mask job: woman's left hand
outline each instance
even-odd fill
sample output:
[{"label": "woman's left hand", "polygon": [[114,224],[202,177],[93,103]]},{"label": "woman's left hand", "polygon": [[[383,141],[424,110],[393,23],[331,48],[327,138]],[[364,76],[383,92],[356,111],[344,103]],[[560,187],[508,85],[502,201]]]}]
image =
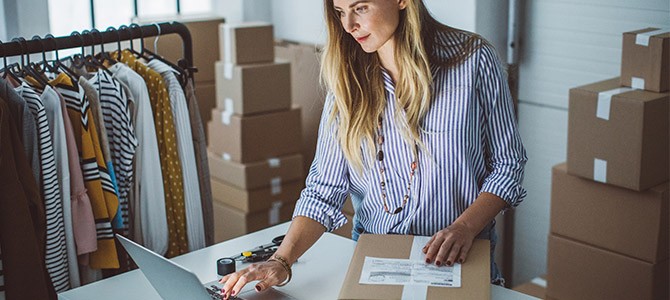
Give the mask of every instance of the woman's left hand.
[{"label": "woman's left hand", "polygon": [[455,222],[446,228],[434,234],[430,240],[422,250],[425,254],[426,263],[431,263],[434,261],[437,266],[439,266],[446,263],[449,266],[456,263],[464,263],[477,233],[472,232],[470,228],[461,222]]}]

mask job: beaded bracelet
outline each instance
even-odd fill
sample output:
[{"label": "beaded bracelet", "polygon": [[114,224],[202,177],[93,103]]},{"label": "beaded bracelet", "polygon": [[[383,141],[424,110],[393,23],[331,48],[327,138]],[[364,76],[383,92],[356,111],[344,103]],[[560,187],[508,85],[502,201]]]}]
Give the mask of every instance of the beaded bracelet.
[{"label": "beaded bracelet", "polygon": [[287,279],[282,283],[276,286],[280,287],[284,286],[289,283],[292,277],[292,271],[290,266],[285,258],[275,253],[275,254],[268,259],[268,261],[275,261],[279,262],[286,271],[287,271],[288,275]]}]

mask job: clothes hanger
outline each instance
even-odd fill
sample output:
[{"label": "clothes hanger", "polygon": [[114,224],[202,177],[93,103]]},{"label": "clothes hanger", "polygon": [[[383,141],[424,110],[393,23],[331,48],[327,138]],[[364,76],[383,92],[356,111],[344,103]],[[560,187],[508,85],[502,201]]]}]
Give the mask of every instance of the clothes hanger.
[{"label": "clothes hanger", "polygon": [[40,43],[42,55],[42,61],[40,62],[29,63],[28,68],[32,70],[35,78],[43,87],[50,86],[48,80],[44,74],[49,67],[50,67],[47,63],[45,51],[45,46],[42,40],[39,35],[35,35],[30,39],[33,41],[37,41]]},{"label": "clothes hanger", "polygon": [[54,73],[58,73],[59,70],[61,70],[72,79],[79,80],[79,76],[72,70],[64,64],[62,62],[59,57],[58,50],[59,48],[57,40],[52,34],[48,34],[44,36],[47,41],[52,41],[54,46],[55,59],[52,66],[55,70]]},{"label": "clothes hanger", "polygon": [[105,62],[107,62],[111,65],[112,65],[118,62],[117,61],[111,57],[109,53],[105,51],[104,46],[104,41],[101,32],[94,28],[94,29],[91,30],[92,37],[98,36],[99,40],[99,44],[101,48],[101,52],[97,55],[96,56],[97,59],[99,55],[99,61],[103,66]]},{"label": "clothes hanger", "polygon": [[157,46],[158,40],[161,34],[161,28],[159,23],[153,23],[157,28],[158,33],[154,41],[154,49],[155,53],[148,50],[149,49],[144,49],[145,53],[149,54],[150,58],[149,60],[156,59],[164,63],[170,67],[175,72],[180,83],[182,87],[186,85],[187,78],[187,74],[185,70],[166,59],[158,54],[158,50]]},{"label": "clothes hanger", "polygon": [[120,29],[118,30],[112,26],[111,26],[106,29],[107,32],[112,32],[116,33],[117,37],[117,56],[115,60],[118,61],[121,59],[121,42]]},{"label": "clothes hanger", "polygon": [[73,54],[75,55],[69,57],[74,67],[79,69],[84,67],[85,65],[85,45],[84,40],[81,34],[77,31],[73,31],[70,35],[72,37],[78,37],[80,41],[81,50],[81,54]]},{"label": "clothes hanger", "polygon": [[[133,30],[137,29],[139,30],[140,38],[140,52],[135,51],[132,47],[130,49],[133,54],[138,58],[143,58],[147,61],[151,59],[145,55],[144,39],[144,35],[142,27],[135,23],[131,23],[130,27],[129,25],[129,30]],[[132,38],[131,40],[131,44],[132,46]]]},{"label": "clothes hanger", "polygon": [[[22,53],[21,58],[21,68],[20,77],[25,78],[29,76],[37,81],[41,85],[40,88],[43,88],[49,84],[32,68],[30,57],[30,53],[28,51],[27,40],[22,37],[18,37],[20,38],[15,38],[11,41],[18,41],[21,48]],[[26,61],[23,60],[23,54],[27,55],[26,56]]]},{"label": "clothes hanger", "polygon": [[0,42],[0,55],[2,55],[3,59],[3,70],[4,74],[2,76],[3,80],[4,78],[5,80],[8,75],[14,80],[20,83],[20,79],[9,69],[8,68],[7,62],[7,58],[4,53],[4,44],[1,40]]},{"label": "clothes hanger", "polygon": [[33,63],[33,68],[39,72],[41,74],[46,74],[44,73],[48,71],[56,74],[57,70],[57,69],[49,64],[46,58],[45,50],[46,48],[44,42],[44,40],[38,35],[34,35],[31,39],[31,40],[39,42],[41,46],[42,52],[42,61],[38,63]]}]

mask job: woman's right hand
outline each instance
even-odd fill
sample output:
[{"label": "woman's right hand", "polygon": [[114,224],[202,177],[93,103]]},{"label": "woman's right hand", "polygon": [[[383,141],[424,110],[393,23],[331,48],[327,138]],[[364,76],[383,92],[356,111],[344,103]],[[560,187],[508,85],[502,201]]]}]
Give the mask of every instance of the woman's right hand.
[{"label": "woman's right hand", "polygon": [[288,273],[279,261],[269,260],[264,262],[251,264],[250,266],[242,270],[226,275],[219,282],[224,285],[222,291],[225,300],[232,296],[237,296],[242,289],[247,283],[258,280],[260,282],[256,284],[255,288],[258,293],[268,288],[282,283],[288,279]]}]

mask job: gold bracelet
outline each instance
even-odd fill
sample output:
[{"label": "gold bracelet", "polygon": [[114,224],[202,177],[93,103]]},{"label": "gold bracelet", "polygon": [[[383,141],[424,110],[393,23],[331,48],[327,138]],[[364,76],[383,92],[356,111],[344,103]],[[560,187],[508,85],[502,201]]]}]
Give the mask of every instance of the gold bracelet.
[{"label": "gold bracelet", "polygon": [[275,254],[269,258],[268,261],[275,261],[279,262],[286,271],[287,271],[288,275],[287,279],[282,283],[276,286],[280,287],[284,286],[289,283],[292,277],[292,272],[291,267],[288,263],[286,259],[279,255]]}]

